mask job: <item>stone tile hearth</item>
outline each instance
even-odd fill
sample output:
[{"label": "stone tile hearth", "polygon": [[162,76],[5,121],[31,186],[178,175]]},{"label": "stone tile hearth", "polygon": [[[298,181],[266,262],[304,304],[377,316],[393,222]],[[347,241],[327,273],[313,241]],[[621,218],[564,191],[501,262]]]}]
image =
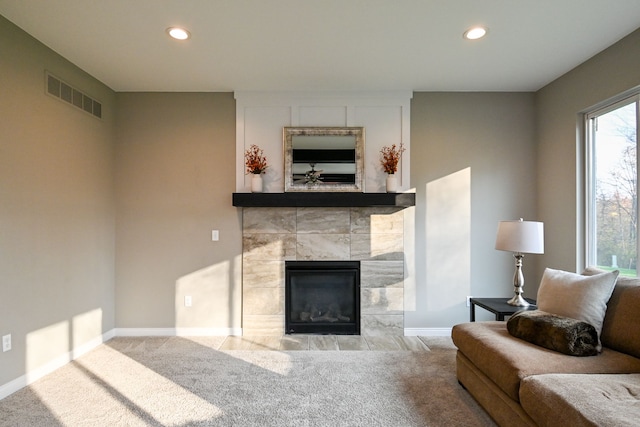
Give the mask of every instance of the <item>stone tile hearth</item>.
[{"label": "stone tile hearth", "polygon": [[328,335],[310,335],[299,334],[295,335],[273,336],[241,336],[216,337],[215,348],[224,351],[236,350],[253,351],[382,351],[429,351],[428,343],[426,337],[382,336],[371,336],[367,337],[347,335],[332,336]]},{"label": "stone tile hearth", "polygon": [[284,265],[286,260],[361,260],[361,335],[368,336],[395,335],[402,336],[404,331],[404,224],[402,208],[390,207],[327,208],[243,208],[243,334],[254,336],[271,336],[284,334]]}]

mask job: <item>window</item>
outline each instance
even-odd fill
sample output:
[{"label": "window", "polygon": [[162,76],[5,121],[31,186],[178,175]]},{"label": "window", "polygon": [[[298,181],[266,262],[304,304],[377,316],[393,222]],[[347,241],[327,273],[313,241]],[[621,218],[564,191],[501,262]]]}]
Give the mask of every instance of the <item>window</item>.
[{"label": "window", "polygon": [[596,265],[605,270],[618,269],[623,275],[637,276],[639,245],[637,233],[638,207],[638,152],[637,148],[638,136],[638,121],[640,96],[637,92],[632,96],[618,101],[586,115],[586,149],[587,161],[586,174],[586,257],[587,265]]}]

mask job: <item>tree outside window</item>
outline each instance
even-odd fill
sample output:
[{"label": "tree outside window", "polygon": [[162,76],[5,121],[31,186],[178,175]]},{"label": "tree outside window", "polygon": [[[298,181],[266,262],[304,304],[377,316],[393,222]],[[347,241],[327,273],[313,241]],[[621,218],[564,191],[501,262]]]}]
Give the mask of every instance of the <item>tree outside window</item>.
[{"label": "tree outside window", "polygon": [[604,269],[619,269],[623,275],[637,276],[638,241],[637,234],[638,204],[637,190],[638,176],[637,160],[638,108],[638,97],[636,96],[587,116],[589,161],[587,169],[588,177],[587,206],[588,242],[587,259],[588,265],[596,265]]}]

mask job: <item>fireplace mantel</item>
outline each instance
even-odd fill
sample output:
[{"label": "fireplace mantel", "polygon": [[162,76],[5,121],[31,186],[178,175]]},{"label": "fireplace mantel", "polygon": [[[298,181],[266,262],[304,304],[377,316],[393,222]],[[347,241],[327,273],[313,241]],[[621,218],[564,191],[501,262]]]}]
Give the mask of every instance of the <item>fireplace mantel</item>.
[{"label": "fireplace mantel", "polygon": [[233,206],[240,207],[370,207],[385,206],[406,207],[415,206],[415,193],[369,193],[347,192],[288,192],[286,193],[233,193]]}]

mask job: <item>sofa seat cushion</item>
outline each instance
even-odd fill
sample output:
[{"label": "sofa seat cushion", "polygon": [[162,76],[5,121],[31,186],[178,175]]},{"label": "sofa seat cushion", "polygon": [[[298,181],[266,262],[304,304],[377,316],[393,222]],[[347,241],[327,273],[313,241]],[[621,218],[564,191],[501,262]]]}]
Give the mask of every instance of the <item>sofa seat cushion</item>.
[{"label": "sofa seat cushion", "polygon": [[523,408],[539,426],[637,426],[640,419],[640,374],[586,375],[548,374],[528,377],[523,380],[520,389],[520,402]]},{"label": "sofa seat cushion", "polygon": [[482,372],[489,378],[513,400],[518,401],[520,382],[530,375],[553,373],[640,373],[640,359],[606,348],[597,356],[578,358],[553,351],[514,337],[508,333],[505,322],[472,322],[453,326],[452,339],[457,348]]}]

